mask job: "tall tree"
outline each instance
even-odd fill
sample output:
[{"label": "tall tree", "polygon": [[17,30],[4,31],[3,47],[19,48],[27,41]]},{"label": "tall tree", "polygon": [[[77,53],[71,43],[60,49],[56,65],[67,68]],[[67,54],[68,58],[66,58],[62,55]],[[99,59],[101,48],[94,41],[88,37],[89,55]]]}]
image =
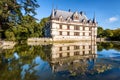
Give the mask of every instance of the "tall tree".
[{"label": "tall tree", "polygon": [[5,37],[4,34],[5,31],[11,27],[15,26],[19,23],[21,22],[21,17],[22,19],[23,15],[28,14],[33,16],[37,13],[35,13],[35,9],[39,7],[39,5],[38,5],[36,0],[0,0],[0,29],[2,30],[0,30],[2,34],[2,37]]},{"label": "tall tree", "polygon": [[40,24],[41,29],[42,27],[42,36],[44,36],[44,28],[46,24],[50,19],[50,17],[46,17],[46,18],[41,19]]},{"label": "tall tree", "polygon": [[103,37],[103,33],[104,29],[102,27],[98,27],[97,32],[97,36],[99,37]]}]

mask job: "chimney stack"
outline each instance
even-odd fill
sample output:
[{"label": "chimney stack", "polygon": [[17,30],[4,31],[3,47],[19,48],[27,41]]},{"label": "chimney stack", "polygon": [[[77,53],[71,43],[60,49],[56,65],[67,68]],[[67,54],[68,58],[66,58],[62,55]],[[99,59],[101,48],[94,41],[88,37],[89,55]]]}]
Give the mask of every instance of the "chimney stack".
[{"label": "chimney stack", "polygon": [[71,12],[71,9],[67,10],[70,12]]}]

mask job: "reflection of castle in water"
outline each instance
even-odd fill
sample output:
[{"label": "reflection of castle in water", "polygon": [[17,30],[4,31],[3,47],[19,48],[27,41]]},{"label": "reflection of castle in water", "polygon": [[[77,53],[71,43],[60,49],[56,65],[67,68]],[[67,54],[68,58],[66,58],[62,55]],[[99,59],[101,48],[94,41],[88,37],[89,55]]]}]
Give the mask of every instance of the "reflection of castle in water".
[{"label": "reflection of castle in water", "polygon": [[60,71],[65,70],[71,67],[72,69],[75,68],[79,67],[79,69],[82,65],[85,69],[85,66],[89,65],[87,63],[87,61],[92,62],[94,62],[97,56],[96,54],[97,52],[97,47],[96,42],[84,42],[86,41],[82,42],[70,43],[53,44],[52,48],[51,57],[51,62],[53,71]]}]

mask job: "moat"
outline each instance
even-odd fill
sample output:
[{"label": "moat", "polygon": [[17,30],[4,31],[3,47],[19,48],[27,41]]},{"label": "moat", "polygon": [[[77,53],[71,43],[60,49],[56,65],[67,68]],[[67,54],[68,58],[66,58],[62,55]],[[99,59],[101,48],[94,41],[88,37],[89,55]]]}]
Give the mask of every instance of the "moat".
[{"label": "moat", "polygon": [[0,52],[0,80],[119,80],[120,78],[120,44],[107,42],[105,43],[85,42],[78,42],[74,43],[56,43],[37,45],[38,44],[32,45],[22,44],[18,44],[11,48],[7,47],[1,49]]}]

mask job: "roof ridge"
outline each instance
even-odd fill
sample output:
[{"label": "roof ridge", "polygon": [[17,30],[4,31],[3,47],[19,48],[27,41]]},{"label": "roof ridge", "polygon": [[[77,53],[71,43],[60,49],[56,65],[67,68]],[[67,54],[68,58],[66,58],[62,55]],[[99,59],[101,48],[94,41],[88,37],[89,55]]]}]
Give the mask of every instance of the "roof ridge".
[{"label": "roof ridge", "polygon": [[70,11],[71,12],[63,10],[54,10],[57,11],[66,12],[71,13],[75,13]]}]

